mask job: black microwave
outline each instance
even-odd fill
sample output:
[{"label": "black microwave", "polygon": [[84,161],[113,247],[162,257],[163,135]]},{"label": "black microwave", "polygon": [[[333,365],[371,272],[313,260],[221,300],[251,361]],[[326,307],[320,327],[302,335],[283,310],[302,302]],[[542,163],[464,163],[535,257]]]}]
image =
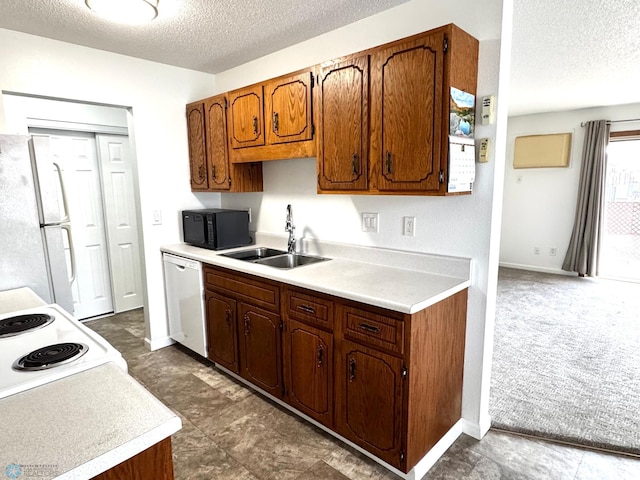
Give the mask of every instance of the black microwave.
[{"label": "black microwave", "polygon": [[252,239],[249,234],[249,215],[247,211],[241,210],[215,209],[203,209],[201,210],[188,210],[182,211],[183,238],[185,243],[204,248],[215,250],[244,246],[252,243]]}]

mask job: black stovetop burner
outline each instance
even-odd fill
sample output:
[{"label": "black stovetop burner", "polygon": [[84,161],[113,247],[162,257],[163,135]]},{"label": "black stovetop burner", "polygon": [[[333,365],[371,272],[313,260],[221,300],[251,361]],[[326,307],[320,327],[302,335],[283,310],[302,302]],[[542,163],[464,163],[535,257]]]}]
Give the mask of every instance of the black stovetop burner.
[{"label": "black stovetop burner", "polygon": [[15,370],[24,370],[31,371],[42,370],[55,367],[75,360],[85,354],[89,348],[86,344],[78,343],[60,343],[43,347],[35,350],[15,361],[12,367]]},{"label": "black stovetop burner", "polygon": [[54,321],[55,317],[45,313],[32,313],[6,318],[0,320],[0,338],[14,336],[35,329],[44,327]]}]

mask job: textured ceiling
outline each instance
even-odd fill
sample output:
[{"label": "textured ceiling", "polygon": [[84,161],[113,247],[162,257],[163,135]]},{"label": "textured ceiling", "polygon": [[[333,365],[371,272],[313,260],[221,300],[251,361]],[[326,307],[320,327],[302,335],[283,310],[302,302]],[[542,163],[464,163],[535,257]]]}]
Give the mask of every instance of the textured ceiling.
[{"label": "textured ceiling", "polygon": [[640,0],[514,0],[514,16],[511,75],[510,115],[515,115],[631,103],[640,103]]},{"label": "textured ceiling", "polygon": [[[0,0],[0,27],[205,72],[217,73],[404,3],[409,0],[160,0],[159,17],[151,23],[135,27],[112,24],[97,17],[86,8],[83,0]],[[513,47],[509,114],[514,115],[629,103],[640,103],[640,0],[514,0]]]},{"label": "textured ceiling", "polygon": [[348,24],[403,3],[409,0],[160,0],[158,17],[151,23],[135,27],[115,24],[101,19],[86,8],[84,0],[0,0],[0,27],[136,57],[205,72],[217,73]]}]

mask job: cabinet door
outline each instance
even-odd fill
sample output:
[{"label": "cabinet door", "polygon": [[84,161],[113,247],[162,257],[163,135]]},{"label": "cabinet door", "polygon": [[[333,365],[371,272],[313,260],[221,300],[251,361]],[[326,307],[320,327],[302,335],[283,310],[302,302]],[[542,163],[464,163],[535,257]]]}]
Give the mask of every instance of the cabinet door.
[{"label": "cabinet door", "polygon": [[333,427],[333,335],[323,331],[293,320],[288,320],[286,333],[284,337],[284,361],[288,392],[288,400],[291,405],[327,426]]},{"label": "cabinet door", "polygon": [[320,190],[364,190],[368,189],[369,99],[369,56],[365,55],[354,59],[323,68],[320,75],[317,95],[318,123],[318,181]]},{"label": "cabinet door", "polygon": [[261,85],[257,85],[237,90],[229,93],[229,111],[230,115],[229,122],[230,133],[229,134],[231,146],[235,149],[240,148],[262,145],[265,143],[264,129],[263,92]]},{"label": "cabinet door", "polygon": [[207,171],[207,164],[205,140],[205,125],[204,104],[202,102],[187,105],[186,113],[187,117],[188,141],[189,149],[190,169],[191,191],[208,190]]},{"label": "cabinet door", "polygon": [[339,433],[358,444],[382,459],[399,468],[404,460],[400,458],[401,440],[401,424],[403,388],[402,371],[402,360],[398,358],[370,349],[345,340],[341,345],[336,365],[336,426]]},{"label": "cabinet door", "polygon": [[241,375],[248,380],[269,393],[282,399],[281,323],[280,316],[250,305],[240,303],[238,319],[241,366]]},{"label": "cabinet door", "polygon": [[207,290],[205,295],[206,301],[207,334],[208,348],[208,355],[209,359],[229,369],[238,374],[239,372],[236,325],[236,301],[227,297],[208,291]]},{"label": "cabinet door", "polygon": [[440,187],[440,173],[446,165],[440,157],[443,125],[443,99],[449,92],[443,92],[444,74],[444,33],[437,33],[374,53],[371,58],[371,98],[377,99],[372,105],[372,132],[371,155],[378,172],[378,189],[402,191],[412,190],[427,191],[438,191]]},{"label": "cabinet door", "polygon": [[226,123],[226,96],[220,95],[205,100],[204,105],[206,133],[206,141],[208,165],[208,184],[210,190],[229,190],[231,182],[229,172],[228,149],[228,141]]},{"label": "cabinet door", "polygon": [[311,105],[312,97],[312,72],[305,73],[276,79],[265,84],[265,108],[267,125],[267,144],[272,144],[308,140],[312,139],[312,109]]}]

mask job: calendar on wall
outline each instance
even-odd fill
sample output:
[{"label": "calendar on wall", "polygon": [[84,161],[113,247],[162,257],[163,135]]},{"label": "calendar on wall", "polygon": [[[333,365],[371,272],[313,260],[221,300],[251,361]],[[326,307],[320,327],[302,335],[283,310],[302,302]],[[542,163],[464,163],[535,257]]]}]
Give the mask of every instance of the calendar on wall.
[{"label": "calendar on wall", "polygon": [[461,192],[471,192],[473,189],[473,184],[475,180],[475,146],[473,138],[468,138],[456,136],[449,136],[449,165],[448,188],[448,193]]}]

